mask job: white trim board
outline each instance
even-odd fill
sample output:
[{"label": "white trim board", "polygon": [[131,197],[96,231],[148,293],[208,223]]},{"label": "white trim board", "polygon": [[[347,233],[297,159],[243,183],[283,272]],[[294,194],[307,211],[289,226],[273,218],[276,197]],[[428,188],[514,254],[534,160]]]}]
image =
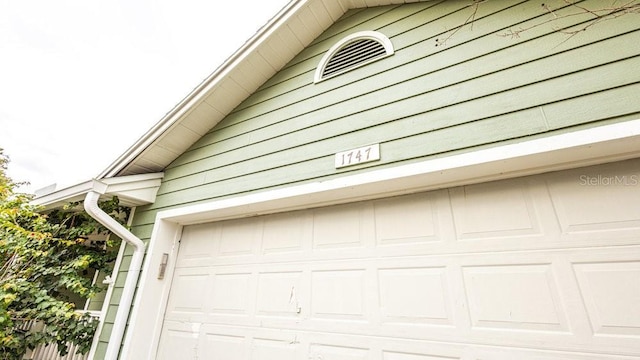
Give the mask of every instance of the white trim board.
[{"label": "white trim board", "polygon": [[133,175],[109,178],[97,180],[93,179],[68,187],[45,194],[40,194],[30,202],[34,205],[38,205],[50,209],[61,207],[71,202],[80,201],[84,200],[85,195],[91,190],[95,190],[106,196],[117,196],[120,200],[121,205],[133,207],[153,203],[161,183],[164,173],[150,173],[146,174]]},{"label": "white trim board", "polygon": [[397,195],[465,184],[496,180],[628,159],[640,156],[640,119],[627,122],[604,126],[533,140],[405,165],[335,179],[296,186],[164,211],[158,213],[158,219],[179,223],[183,225],[291,210]]},{"label": "white trim board", "polygon": [[[640,119],[578,131],[441,158],[320,182],[306,184],[169,210],[158,213],[152,234],[151,240],[123,350],[123,359],[151,359],[155,358],[168,296],[182,229],[185,225],[337,204],[494,180],[517,177],[629,159],[640,157]],[[163,253],[170,255],[164,280],[157,280],[157,268]]]}]

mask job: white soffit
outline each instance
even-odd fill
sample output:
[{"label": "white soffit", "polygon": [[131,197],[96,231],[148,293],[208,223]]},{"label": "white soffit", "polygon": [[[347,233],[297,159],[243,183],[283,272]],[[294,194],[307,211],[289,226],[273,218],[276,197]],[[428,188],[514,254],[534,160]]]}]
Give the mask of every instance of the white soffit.
[{"label": "white soffit", "polygon": [[[161,171],[227,115],[262,84],[281,69],[296,55],[345,13],[349,9],[419,2],[423,0],[292,0],[250,39],[132,146],[97,177],[98,179]],[[256,74],[254,79],[247,80],[247,69],[251,69],[251,73]],[[192,136],[184,137],[185,131],[189,132]]]}]

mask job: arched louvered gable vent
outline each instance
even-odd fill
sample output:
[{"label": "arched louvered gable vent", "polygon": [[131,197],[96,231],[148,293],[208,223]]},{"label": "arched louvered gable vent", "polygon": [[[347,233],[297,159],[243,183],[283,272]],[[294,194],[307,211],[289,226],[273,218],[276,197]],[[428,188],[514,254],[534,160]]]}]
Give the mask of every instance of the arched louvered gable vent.
[{"label": "arched louvered gable vent", "polygon": [[315,72],[314,82],[317,82],[380,59],[393,54],[394,52],[393,47],[389,39],[384,35],[378,32],[372,31],[364,31],[349,35],[341,40],[329,49],[325,54]]}]

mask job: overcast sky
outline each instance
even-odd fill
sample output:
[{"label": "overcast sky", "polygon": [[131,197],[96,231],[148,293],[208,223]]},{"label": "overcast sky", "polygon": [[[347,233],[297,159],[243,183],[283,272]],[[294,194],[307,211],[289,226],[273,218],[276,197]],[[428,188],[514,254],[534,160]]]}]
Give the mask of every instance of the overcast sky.
[{"label": "overcast sky", "polygon": [[54,183],[60,188],[93,178],[115,160],[273,16],[287,4],[289,0],[260,0],[238,1],[203,0],[0,0],[0,146],[10,158],[9,174],[15,181],[28,181],[32,185],[23,189],[30,192]]}]

